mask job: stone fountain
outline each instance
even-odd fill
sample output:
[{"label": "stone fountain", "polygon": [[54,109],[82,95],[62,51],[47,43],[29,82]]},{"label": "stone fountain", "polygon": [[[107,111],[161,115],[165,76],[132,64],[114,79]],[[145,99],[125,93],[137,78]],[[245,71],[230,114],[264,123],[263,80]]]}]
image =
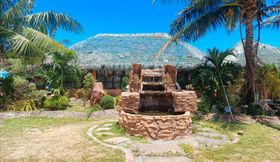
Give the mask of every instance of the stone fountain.
[{"label": "stone fountain", "polygon": [[129,76],[129,92],[123,92],[116,110],[120,111],[119,120],[120,125],[125,129],[128,134],[135,136],[143,136],[155,140],[161,139],[170,140],[187,135],[192,133],[192,123],[191,114],[197,110],[197,97],[195,91],[182,91],[176,90],[177,70],[175,66],[168,65],[161,69],[142,69],[141,64],[133,64]]}]

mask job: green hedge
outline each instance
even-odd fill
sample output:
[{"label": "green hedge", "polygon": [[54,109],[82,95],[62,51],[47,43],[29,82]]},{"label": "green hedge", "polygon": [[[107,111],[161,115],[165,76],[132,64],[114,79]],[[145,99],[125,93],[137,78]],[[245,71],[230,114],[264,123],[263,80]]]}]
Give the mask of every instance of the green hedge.
[{"label": "green hedge", "polygon": [[65,96],[54,96],[54,97],[46,99],[44,102],[44,108],[47,110],[65,110],[67,107],[69,103],[69,99]]}]

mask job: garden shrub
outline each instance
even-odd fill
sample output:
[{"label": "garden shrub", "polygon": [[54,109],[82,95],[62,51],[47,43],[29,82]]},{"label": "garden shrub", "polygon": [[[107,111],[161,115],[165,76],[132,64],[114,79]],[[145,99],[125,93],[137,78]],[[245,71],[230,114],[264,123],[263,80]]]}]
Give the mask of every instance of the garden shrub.
[{"label": "garden shrub", "polygon": [[10,97],[10,95],[12,95],[14,91],[13,77],[12,76],[8,76],[10,77],[3,79],[5,78],[0,78],[0,109],[1,107],[1,106],[5,104],[6,102]]},{"label": "garden shrub", "polygon": [[65,96],[54,96],[50,98],[49,98],[44,101],[44,108],[47,110],[65,110],[67,107],[69,103],[69,101],[67,97]]},{"label": "garden shrub", "polygon": [[105,95],[105,96],[101,98],[100,105],[103,109],[113,109],[114,107],[114,98],[113,97],[109,95]]},{"label": "garden shrub", "polygon": [[211,109],[211,102],[206,97],[202,97],[200,102],[198,104],[198,111],[202,112],[203,113],[209,113]]},{"label": "garden shrub", "polygon": [[126,91],[127,90],[127,86],[129,81],[128,77],[123,77],[121,81],[121,87],[122,91]]},{"label": "garden shrub", "polygon": [[265,112],[262,106],[258,104],[254,103],[252,103],[248,105],[247,114],[250,115],[264,115],[265,113]]},{"label": "garden shrub", "polygon": [[35,100],[19,100],[21,101],[17,101],[13,103],[13,104],[8,107],[9,110],[12,111],[31,111],[36,110],[38,109],[37,105],[39,104],[35,102],[37,101]]}]

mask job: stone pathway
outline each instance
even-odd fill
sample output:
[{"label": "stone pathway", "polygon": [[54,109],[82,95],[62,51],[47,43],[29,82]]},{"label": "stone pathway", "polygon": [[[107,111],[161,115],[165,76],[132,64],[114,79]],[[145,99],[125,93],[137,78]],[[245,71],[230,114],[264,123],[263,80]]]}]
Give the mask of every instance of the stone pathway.
[{"label": "stone pathway", "polygon": [[[102,142],[111,145],[116,146],[130,150],[134,157],[134,162],[171,162],[169,161],[176,162],[188,162],[192,160],[189,158],[180,146],[180,144],[184,144],[192,146],[194,149],[207,148],[216,148],[224,144],[232,142],[226,135],[222,134],[215,130],[207,127],[203,127],[197,126],[197,133],[191,135],[180,139],[170,141],[158,140],[154,141],[152,140],[147,143],[141,143],[132,139],[128,137],[119,136],[115,137],[108,138],[100,142]],[[113,136],[115,135],[110,131],[113,124],[108,123],[104,124],[100,124],[94,130],[96,135],[98,136],[102,133],[107,133]]]}]

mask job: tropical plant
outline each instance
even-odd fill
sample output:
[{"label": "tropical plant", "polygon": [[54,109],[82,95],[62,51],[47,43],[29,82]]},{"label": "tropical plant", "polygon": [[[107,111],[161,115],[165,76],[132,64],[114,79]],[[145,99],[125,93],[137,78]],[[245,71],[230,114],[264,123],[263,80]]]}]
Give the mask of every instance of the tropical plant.
[{"label": "tropical plant", "polygon": [[0,110],[1,108],[6,102],[10,97],[10,96],[14,91],[14,86],[13,82],[14,80],[12,75],[11,75],[6,78],[4,78],[0,77]]},{"label": "tropical plant", "polygon": [[58,29],[61,28],[66,31],[77,32],[81,32],[81,25],[77,21],[70,17],[62,13],[50,11],[48,12],[32,13],[36,0],[0,0],[0,52],[2,54],[11,51],[16,54],[16,56],[26,61],[31,63],[40,62],[45,58],[45,54],[51,52],[68,52],[69,50],[59,43],[58,43],[49,36],[54,36]]},{"label": "tropical plant", "polygon": [[55,89],[60,88],[64,88],[66,79],[69,81],[74,81],[78,84],[82,75],[82,73],[79,67],[77,66],[76,61],[76,55],[73,51],[66,53],[65,54],[57,52],[52,55],[51,63],[42,65],[42,70],[40,70],[38,75],[44,78],[45,78],[49,85],[50,86]]},{"label": "tropical plant", "polygon": [[266,64],[261,66],[260,65],[257,69],[257,72],[256,87],[259,93],[260,97],[260,99],[265,99],[270,98],[274,100],[275,101],[280,101],[280,71],[276,65]]},{"label": "tropical plant", "polygon": [[127,86],[129,81],[128,77],[123,77],[121,81],[121,87],[122,91],[126,91],[127,90]]},{"label": "tropical plant", "polygon": [[[244,49],[246,62],[245,79],[246,79],[244,95],[243,94],[244,102],[249,103],[254,102],[255,96],[256,65],[256,59],[260,38],[260,34],[261,20],[269,14],[272,14],[268,11],[280,11],[279,3],[274,3],[269,7],[265,0],[188,0],[190,1],[182,0],[160,0],[163,2],[185,2],[187,5],[178,15],[176,19],[172,22],[171,27],[171,32],[172,37],[164,46],[159,52],[158,55],[169,46],[172,42],[185,41],[194,41],[205,35],[209,30],[215,30],[223,26],[230,32],[234,29],[239,25],[241,39]],[[254,47],[254,22],[258,27],[258,37],[257,42]],[[243,25],[247,33],[246,34],[245,39],[243,39]]]},{"label": "tropical plant", "polygon": [[[231,55],[234,55],[231,50],[227,50],[223,52],[215,48],[208,50],[208,54],[205,58],[205,62],[194,69],[192,73],[193,79],[193,87],[203,93],[205,99],[210,99],[213,104],[218,104],[220,101],[221,103],[220,107],[223,109],[226,103],[229,108],[231,108],[230,103],[230,96],[227,89],[230,85],[233,85],[237,83],[236,79],[240,75],[242,70],[240,65],[225,61],[225,58]],[[204,101],[208,104],[210,102]]]},{"label": "tropical plant", "polygon": [[86,105],[86,101],[90,98],[92,89],[94,87],[95,81],[91,73],[89,73],[84,77],[83,84],[84,84],[83,87],[83,102],[85,108]]},{"label": "tropical plant", "polygon": [[13,104],[9,106],[9,108],[8,109],[12,111],[30,111],[37,110],[38,108],[36,104],[36,101],[31,99],[29,100],[22,100],[13,102]]},{"label": "tropical plant", "polygon": [[66,96],[62,96],[58,95],[56,96],[54,96],[45,100],[44,103],[44,108],[47,110],[65,110],[69,104],[69,100]]}]

